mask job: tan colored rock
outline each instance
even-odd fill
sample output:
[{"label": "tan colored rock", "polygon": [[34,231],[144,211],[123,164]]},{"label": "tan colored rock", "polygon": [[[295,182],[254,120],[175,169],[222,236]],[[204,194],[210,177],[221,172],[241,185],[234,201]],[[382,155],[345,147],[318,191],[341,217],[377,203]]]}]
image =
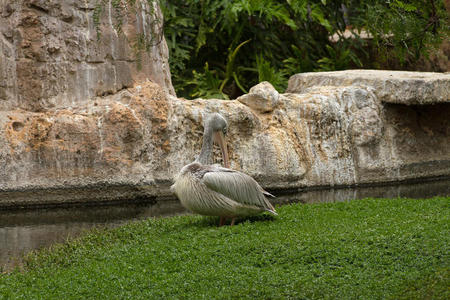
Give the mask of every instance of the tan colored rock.
[{"label": "tan colored rock", "polygon": [[0,110],[10,110],[18,108],[31,111],[42,111],[56,107],[76,106],[97,96],[115,93],[125,88],[132,87],[134,82],[149,79],[159,84],[168,92],[174,94],[168,63],[168,50],[162,33],[162,13],[157,5],[150,5],[146,0],[137,0],[133,7],[126,1],[75,1],[71,0],[53,1],[29,0],[2,0],[0,6]]},{"label": "tan colored rock", "polygon": [[[0,112],[0,185],[0,206],[97,201],[109,201],[170,196],[169,187],[175,174],[186,164],[194,160],[200,151],[203,131],[203,120],[208,113],[219,112],[225,116],[229,123],[228,139],[231,167],[248,173],[269,189],[303,188],[307,187],[366,184],[450,175],[450,103],[418,106],[381,103],[373,88],[360,86],[319,86],[301,94],[288,93],[279,96],[279,103],[271,113],[262,113],[237,101],[217,100],[182,100],[169,95],[159,86],[150,82],[143,82],[134,87],[115,94],[96,98],[87,104],[67,109],[56,109],[45,112],[31,112],[16,110]],[[220,152],[216,149],[216,162],[221,163]]]},{"label": "tan colored rock", "polygon": [[348,70],[346,71],[326,72],[304,73],[294,75],[290,78],[286,92],[289,93],[302,93],[307,92],[309,88],[317,86],[348,86],[350,85],[371,87],[380,101],[387,103],[393,103],[410,105],[425,104],[446,103],[450,102],[450,73],[415,72],[397,71],[363,70]]},{"label": "tan colored rock", "polygon": [[[351,71],[294,75],[289,82],[288,93],[280,95],[268,82],[260,83],[236,101],[198,99],[191,101],[176,98],[173,94],[167,62],[167,50],[160,27],[162,17],[158,6],[150,6],[146,0],[137,0],[135,8],[127,6],[125,1],[82,1],[2,0],[0,7],[0,207],[99,201],[121,201],[170,196],[169,187],[175,174],[186,164],[194,160],[200,152],[204,119],[210,112],[221,112],[229,122],[229,152],[232,168],[246,172],[268,189],[305,188],[303,187],[366,184],[450,175],[450,131],[449,74],[357,70]],[[149,52],[136,50],[149,47]],[[220,164],[219,151],[215,157]]]},{"label": "tan colored rock", "polygon": [[255,110],[259,112],[265,113],[273,111],[279,103],[279,93],[275,89],[269,82],[265,81],[258,84],[251,88],[248,94],[245,94],[237,98],[238,101]]}]

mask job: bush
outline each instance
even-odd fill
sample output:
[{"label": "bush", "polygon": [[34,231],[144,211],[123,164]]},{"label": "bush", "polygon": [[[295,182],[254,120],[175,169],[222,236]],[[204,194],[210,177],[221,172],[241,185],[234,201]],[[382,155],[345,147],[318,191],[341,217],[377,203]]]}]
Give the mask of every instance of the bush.
[{"label": "bush", "polygon": [[[394,66],[405,70],[425,55],[449,33],[447,13],[442,0],[421,1],[417,0],[368,1],[358,0],[337,1],[315,0],[289,0],[285,1],[263,0],[239,0],[235,1],[215,0],[161,0],[165,21],[165,35],[170,51],[170,63],[173,80],[178,95],[186,97],[210,97],[235,98],[260,81],[265,80],[271,82],[280,92],[286,87],[288,76],[299,72],[341,70],[351,68],[376,68]],[[355,33],[351,36],[343,34],[346,30]],[[363,38],[361,32],[367,33],[370,38]],[[332,40],[334,34],[337,38]]]}]

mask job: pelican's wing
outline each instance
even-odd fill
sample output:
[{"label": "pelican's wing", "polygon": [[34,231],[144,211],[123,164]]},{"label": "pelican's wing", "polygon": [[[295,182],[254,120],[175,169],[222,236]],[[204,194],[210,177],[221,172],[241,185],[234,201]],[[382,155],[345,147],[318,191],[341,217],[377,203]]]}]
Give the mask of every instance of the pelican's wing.
[{"label": "pelican's wing", "polygon": [[202,182],[210,189],[218,193],[222,194],[236,202],[247,205],[256,206],[276,214],[275,209],[265,197],[264,194],[272,195],[264,190],[253,178],[241,172],[219,167],[216,167],[203,175]]},{"label": "pelican's wing", "polygon": [[174,184],[170,186],[170,191],[178,197],[178,195],[176,193],[175,184]]}]

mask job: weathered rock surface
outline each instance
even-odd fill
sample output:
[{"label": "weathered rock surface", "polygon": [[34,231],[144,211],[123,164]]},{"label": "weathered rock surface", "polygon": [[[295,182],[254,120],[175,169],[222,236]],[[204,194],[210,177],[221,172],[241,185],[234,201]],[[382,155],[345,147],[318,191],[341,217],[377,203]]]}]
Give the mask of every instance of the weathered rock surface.
[{"label": "weathered rock surface", "polygon": [[350,85],[371,87],[379,100],[386,103],[393,103],[410,105],[440,103],[450,103],[450,73],[412,72],[398,71],[358,70],[349,70],[345,71],[307,73],[297,74],[291,77],[288,84],[287,93],[305,93],[309,88],[319,86],[348,86]]},{"label": "weathered rock surface", "polygon": [[245,94],[237,98],[236,100],[257,111],[262,113],[269,112],[273,111],[279,103],[279,94],[270,83],[265,81],[258,84],[251,88],[248,94]]},{"label": "weathered rock surface", "polygon": [[175,174],[186,164],[194,160],[201,147],[204,117],[211,112],[221,112],[229,121],[229,152],[232,168],[247,172],[268,189],[302,188],[312,186],[352,185],[444,176],[450,176],[450,74],[357,70],[338,72],[296,74],[289,82],[288,94],[280,94],[267,82],[260,83],[236,101],[212,100],[186,100],[175,98],[167,62],[168,51],[162,33],[162,16],[159,7],[144,0],[130,1],[94,0],[80,1],[0,0],[0,207],[48,204],[124,201],[135,199],[151,200],[157,197],[170,196],[169,187]]},{"label": "weathered rock surface", "polygon": [[72,0],[52,1],[28,0],[0,0],[0,110],[22,109],[30,111],[43,111],[56,107],[78,106],[97,96],[115,93],[125,88],[132,87],[134,82],[149,79],[160,84],[165,90],[173,94],[168,63],[168,50],[162,33],[162,14],[157,4],[151,5],[145,0],[137,0],[133,6],[130,1],[95,0],[77,1]]},{"label": "weathered rock surface", "polygon": [[[432,105],[406,105],[383,103],[377,95],[375,88],[367,86],[320,86],[311,88],[305,93],[289,93],[279,95],[278,103],[270,113],[245,105],[239,101],[213,100],[185,100],[176,98],[164,92],[162,88],[152,82],[145,82],[113,95],[100,97],[82,106],[38,112],[15,110],[0,112],[0,163],[3,167],[0,171],[1,206],[30,204],[120,200],[142,197],[170,196],[169,187],[174,175],[186,164],[192,161],[200,151],[204,117],[211,112],[221,112],[229,122],[229,152],[232,168],[245,171],[269,189],[303,188],[310,186],[350,185],[394,181],[450,175],[450,103],[439,103]],[[220,163],[220,155],[218,150],[216,157]]]}]

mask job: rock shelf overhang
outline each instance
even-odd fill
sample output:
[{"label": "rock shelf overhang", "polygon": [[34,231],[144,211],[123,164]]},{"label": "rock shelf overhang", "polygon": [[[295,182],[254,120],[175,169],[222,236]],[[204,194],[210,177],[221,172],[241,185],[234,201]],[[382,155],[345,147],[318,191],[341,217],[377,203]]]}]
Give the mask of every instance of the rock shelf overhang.
[{"label": "rock shelf overhang", "polygon": [[403,71],[371,70],[345,70],[347,71],[321,72],[296,74],[290,78],[286,92],[295,93],[303,93],[312,87],[323,86],[366,86],[371,87],[379,100],[386,103],[390,103],[410,105],[417,105],[443,103],[450,103],[450,73],[416,72]]}]

